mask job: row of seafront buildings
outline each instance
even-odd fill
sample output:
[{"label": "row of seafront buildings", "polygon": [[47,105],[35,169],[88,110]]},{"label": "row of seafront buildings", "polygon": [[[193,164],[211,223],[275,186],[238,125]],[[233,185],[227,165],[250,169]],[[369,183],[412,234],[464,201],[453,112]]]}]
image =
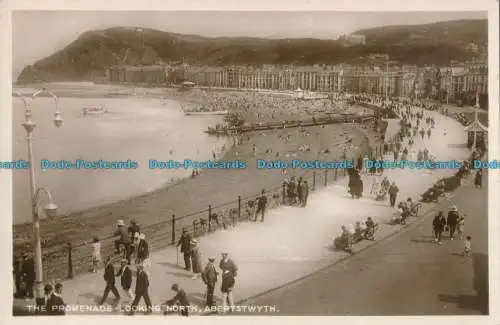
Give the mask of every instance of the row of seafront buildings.
[{"label": "row of seafront buildings", "polygon": [[210,67],[192,66],[184,64],[172,66],[168,65],[142,66],[114,66],[109,68],[107,72],[107,79],[112,83],[147,85],[164,85],[179,84],[186,80],[200,87],[246,89],[293,90],[300,88],[304,90],[320,92],[341,92],[377,94],[392,97],[429,97],[450,100],[467,100],[474,98],[477,90],[481,96],[487,96],[488,90],[488,74],[487,61],[483,59],[453,65],[448,67],[419,67],[413,66],[391,67],[337,65],[333,66],[322,65],[306,66],[285,66],[265,65],[257,68],[253,67]]}]

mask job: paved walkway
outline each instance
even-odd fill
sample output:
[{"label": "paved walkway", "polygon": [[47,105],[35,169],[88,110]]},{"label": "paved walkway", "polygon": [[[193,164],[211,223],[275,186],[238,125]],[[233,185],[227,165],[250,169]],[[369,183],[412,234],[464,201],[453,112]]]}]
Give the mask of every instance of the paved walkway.
[{"label": "paved walkway", "polygon": [[[203,265],[211,255],[219,260],[221,252],[228,251],[232,259],[237,263],[239,270],[234,295],[236,301],[243,300],[275,287],[282,285],[330,265],[339,259],[345,258],[346,253],[333,251],[331,247],[333,238],[339,234],[341,225],[363,220],[370,216],[381,225],[379,237],[396,231],[401,227],[384,225],[395,210],[384,203],[376,202],[368,195],[372,181],[369,176],[363,176],[365,185],[365,197],[354,201],[347,193],[347,179],[342,179],[326,188],[311,194],[307,208],[284,207],[268,212],[265,223],[242,223],[234,229],[214,233],[201,238],[201,253]],[[150,277],[150,293],[153,304],[160,304],[172,296],[171,285],[177,283],[186,290],[192,303],[200,307],[204,306],[203,287],[201,280],[195,280],[177,264],[177,253],[173,246],[152,254],[152,265],[148,270]],[[426,147],[440,160],[465,159],[469,153],[463,144],[467,141],[461,125],[453,119],[441,116],[433,112],[428,112],[437,122],[432,139],[415,140],[415,149]],[[399,199],[403,200],[412,195],[415,199],[439,179],[453,174],[456,170],[439,170],[431,172],[418,170],[399,169],[385,171],[384,175],[397,183],[400,189]],[[104,289],[103,275],[87,274],[64,282],[64,300],[69,304],[94,305]],[[220,295],[219,282],[215,294]],[[447,129],[447,135],[443,136],[443,129]],[[184,263],[179,255],[179,264]],[[127,304],[125,297],[121,303]]]},{"label": "paved walkway", "polygon": [[427,315],[475,315],[488,313],[488,236],[484,235],[488,233],[488,175],[486,171],[483,177],[484,188],[478,189],[473,186],[474,177],[470,176],[450,200],[441,200],[436,207],[445,213],[454,204],[460,206],[460,212],[466,214],[465,236],[472,236],[472,255],[468,258],[461,256],[464,246],[464,240],[450,241],[448,233],[443,234],[443,245],[435,245],[430,229],[435,213],[430,214],[414,225],[370,249],[359,253],[352,258],[287,287],[271,292],[251,301],[252,305],[267,305],[273,303],[278,303],[279,314],[288,316],[301,315],[345,316],[349,315],[366,316]]}]

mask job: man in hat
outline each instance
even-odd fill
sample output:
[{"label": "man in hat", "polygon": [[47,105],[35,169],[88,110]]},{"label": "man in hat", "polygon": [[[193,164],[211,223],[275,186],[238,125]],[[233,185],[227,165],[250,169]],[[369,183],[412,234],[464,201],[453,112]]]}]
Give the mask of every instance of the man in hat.
[{"label": "man in hat", "polygon": [[394,181],[392,183],[388,190],[390,201],[390,206],[393,207],[395,206],[396,199],[399,191],[399,189]]},{"label": "man in hat", "polygon": [[144,298],[147,308],[147,314],[150,314],[152,311],[152,306],[149,295],[148,291],[149,285],[149,281],[148,274],[144,270],[143,265],[139,264],[137,267],[136,283],[135,294],[135,298],[132,303],[131,310],[130,314],[133,315],[134,311],[136,308],[141,298]]},{"label": "man in hat", "polygon": [[261,195],[257,200],[257,209],[255,217],[255,221],[257,221],[257,216],[259,213],[260,211],[261,217],[261,222],[265,221],[264,220],[264,216],[267,204],[267,198],[265,195],[265,190],[263,189],[262,188]]},{"label": "man in hat", "polygon": [[32,299],[34,298],[34,294],[35,270],[35,263],[32,254],[28,253],[23,254],[24,261],[23,259],[22,269],[23,279],[25,283],[26,289],[26,298],[28,299]]},{"label": "man in hat", "polygon": [[178,247],[180,246],[180,250],[183,254],[185,265],[185,270],[190,271],[191,271],[191,242],[192,238],[191,236],[185,228],[183,228],[183,232],[177,244],[177,248]]},{"label": "man in hat", "polygon": [[234,278],[235,276],[236,278],[238,269],[234,261],[229,258],[228,259],[228,254],[229,253],[225,252],[221,254],[222,258],[219,264],[219,267],[223,270],[221,271],[229,270],[231,273]]},{"label": "man in hat", "polygon": [[233,294],[233,290],[235,283],[235,279],[231,272],[228,270],[224,270],[223,274],[222,275],[222,286],[221,284],[222,299],[223,311],[225,312],[228,305],[231,309],[230,308],[230,312],[234,306]]},{"label": "man in hat", "polygon": [[99,304],[102,305],[105,301],[107,298],[110,291],[114,294],[116,301],[120,301],[120,295],[115,285],[115,270],[110,256],[108,256],[105,263],[105,269],[103,277],[105,281],[106,285],[103,296],[101,299]]},{"label": "man in hat", "polygon": [[61,316],[65,315],[65,304],[62,295],[62,289],[63,287],[61,283],[56,283],[54,287],[54,292],[52,292],[47,301],[46,306],[46,310],[48,315],[55,316]]},{"label": "man in hat", "polygon": [[130,224],[129,228],[128,226],[128,231],[130,239],[132,240],[135,238],[135,234],[138,233],[140,233],[140,229],[135,220],[136,219],[131,219]]},{"label": "man in hat", "polygon": [[458,210],[456,206],[453,206],[451,210],[449,212],[447,218],[447,225],[449,229],[450,237],[451,240],[454,240],[454,234],[458,223],[459,217],[459,215]]},{"label": "man in hat", "polygon": [[[181,315],[183,316],[187,316],[189,315],[188,311],[190,304],[188,300],[187,295],[183,289],[179,287],[180,286],[176,283],[172,285],[171,290],[177,293],[176,294],[176,295],[165,303],[168,306],[172,306],[176,304],[180,306]],[[167,315],[168,312],[163,313]]]},{"label": "man in hat", "polygon": [[132,281],[132,271],[129,266],[128,263],[127,259],[122,259],[121,262],[121,266],[119,271],[117,274],[118,277],[120,277],[121,286],[122,288],[129,297],[133,300],[134,296],[131,289]]},{"label": "man in hat", "polygon": [[215,285],[217,281],[217,278],[218,274],[215,267],[214,262],[215,262],[215,258],[208,258],[209,261],[205,267],[202,273],[202,279],[204,283],[205,283],[207,287],[206,300],[206,306],[211,307],[215,305],[214,296]]},{"label": "man in hat", "polygon": [[145,234],[140,234],[139,238],[139,242],[137,248],[137,258],[138,264],[143,264],[146,259],[149,258],[149,246],[147,242],[146,243],[146,238]]},{"label": "man in hat", "polygon": [[119,236],[119,239],[115,240],[115,244],[116,254],[120,254],[121,250],[120,251],[120,246],[123,245],[125,249],[125,253],[127,257],[129,256],[130,246],[130,238],[124,224],[123,220],[118,220],[117,224],[117,228],[115,232],[114,231],[114,236]]}]

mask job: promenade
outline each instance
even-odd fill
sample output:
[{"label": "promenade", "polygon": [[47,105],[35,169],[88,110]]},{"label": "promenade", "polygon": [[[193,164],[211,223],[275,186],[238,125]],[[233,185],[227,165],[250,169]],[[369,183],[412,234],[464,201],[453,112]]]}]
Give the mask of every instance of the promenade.
[{"label": "promenade", "polygon": [[[203,266],[209,257],[215,257],[218,266],[221,252],[228,252],[239,268],[234,294],[235,301],[242,301],[273,288],[278,287],[331,265],[337,261],[346,258],[346,253],[334,251],[331,246],[334,237],[339,235],[341,226],[371,217],[380,225],[377,239],[391,235],[403,226],[386,225],[395,209],[389,207],[388,202],[376,202],[369,194],[372,181],[371,176],[363,175],[364,187],[364,197],[358,200],[353,200],[347,192],[347,178],[342,179],[310,195],[307,207],[303,208],[285,206],[268,212],[264,223],[242,223],[235,227],[225,231],[219,231],[200,238],[200,248]],[[204,287],[201,280],[193,280],[188,272],[183,270],[183,259],[174,246],[152,253],[152,264],[147,270],[150,275],[150,294],[153,304],[159,304],[172,297],[174,293],[169,289],[173,283],[178,283],[187,293],[192,305],[204,306]],[[416,139],[409,159],[415,160],[418,149],[428,148],[431,154],[438,160],[465,160],[471,152],[465,148],[466,136],[461,125],[451,118],[442,116],[435,112],[426,112],[426,115],[434,117],[436,126],[430,139]],[[435,170],[385,169],[384,175],[397,184],[400,190],[397,202],[408,197],[418,200],[419,196],[441,178],[454,174],[457,170]],[[67,304],[95,305],[102,294],[105,285],[101,274],[86,274],[64,282],[64,299]],[[395,121],[389,121],[387,138],[396,133],[399,127]],[[363,242],[354,246],[354,252],[373,243]],[[220,297],[220,279],[216,289],[216,295]],[[120,304],[130,304],[129,300],[124,296]],[[424,204],[423,211],[427,211],[433,206]],[[112,302],[112,294],[108,301]],[[447,135],[443,135],[446,128]]]}]

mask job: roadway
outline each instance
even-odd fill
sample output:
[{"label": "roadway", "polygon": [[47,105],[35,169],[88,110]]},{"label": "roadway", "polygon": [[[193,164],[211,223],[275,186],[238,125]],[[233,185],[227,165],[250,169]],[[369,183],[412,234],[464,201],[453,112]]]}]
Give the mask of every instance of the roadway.
[{"label": "roadway", "polygon": [[355,315],[359,316],[392,315],[480,315],[488,313],[488,283],[487,172],[483,179],[483,189],[474,188],[471,184],[464,186],[451,201],[444,201],[437,204],[438,209],[445,211],[454,204],[466,215],[465,235],[472,236],[472,254],[470,258],[462,256],[464,242],[459,240],[451,241],[446,235],[443,245],[434,245],[431,225],[434,214],[428,215],[421,222],[411,226],[400,233],[326,270],[297,283],[245,302],[245,305],[275,305],[281,315]]}]

